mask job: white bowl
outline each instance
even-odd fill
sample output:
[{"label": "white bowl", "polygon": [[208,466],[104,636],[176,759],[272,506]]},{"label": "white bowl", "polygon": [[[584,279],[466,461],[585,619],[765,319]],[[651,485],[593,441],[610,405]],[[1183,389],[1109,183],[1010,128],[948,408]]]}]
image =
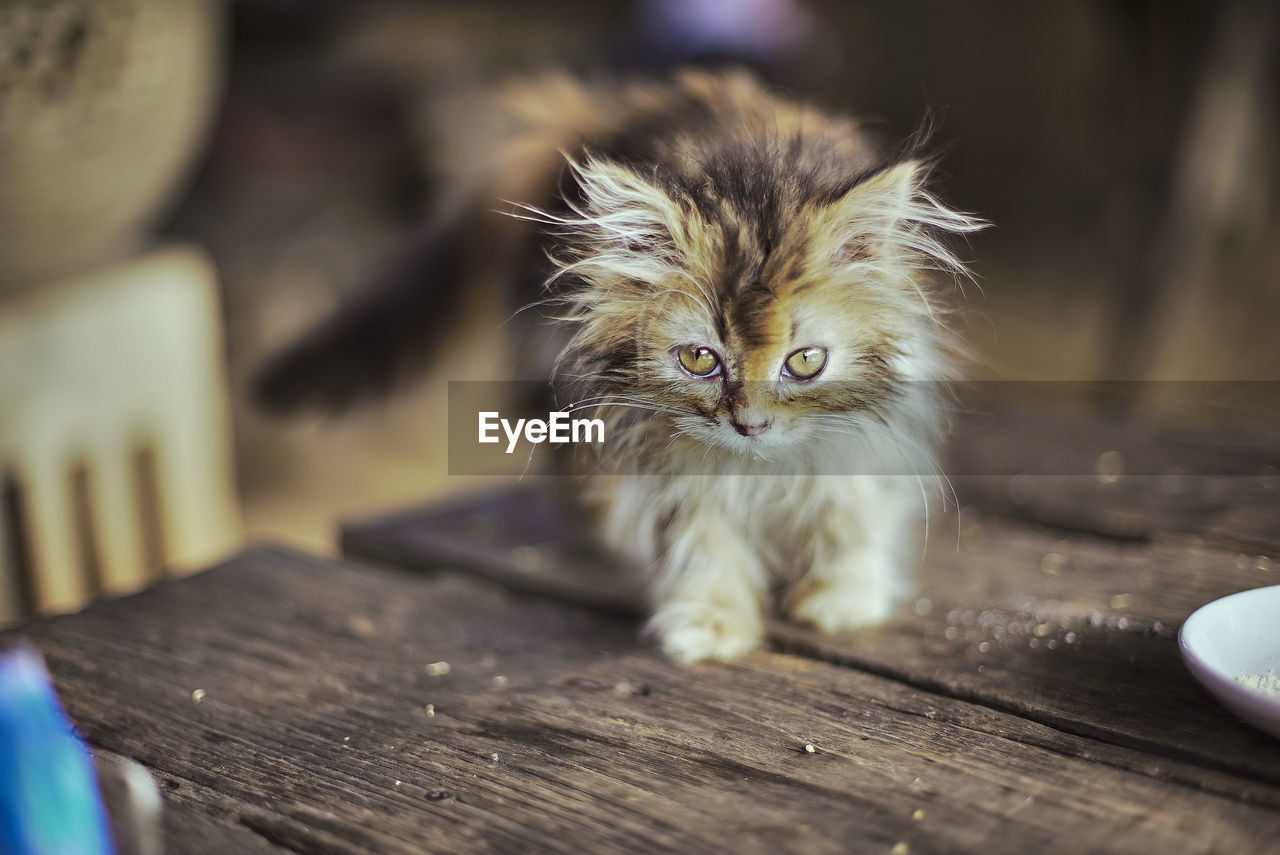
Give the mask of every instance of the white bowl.
[{"label": "white bowl", "polygon": [[1212,602],[1200,608],[1185,621],[1178,637],[1183,660],[1195,678],[1229,709],[1240,717],[1280,739],[1280,699],[1244,686],[1236,679],[1242,675],[1280,673],[1280,585],[1241,592]]}]

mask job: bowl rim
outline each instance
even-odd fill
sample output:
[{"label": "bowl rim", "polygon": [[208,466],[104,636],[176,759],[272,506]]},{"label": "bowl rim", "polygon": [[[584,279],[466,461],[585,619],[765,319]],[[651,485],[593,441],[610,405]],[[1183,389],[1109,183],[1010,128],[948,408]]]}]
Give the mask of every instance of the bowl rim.
[{"label": "bowl rim", "polygon": [[1185,620],[1179,630],[1178,639],[1180,651],[1186,664],[1195,678],[1222,700],[1232,705],[1241,705],[1273,721],[1280,726],[1280,698],[1272,698],[1243,686],[1236,679],[1236,675],[1227,674],[1224,670],[1208,663],[1188,639],[1188,626],[1193,628],[1198,616],[1202,622],[1207,611],[1221,607],[1230,600],[1257,598],[1261,596],[1280,596],[1280,585],[1271,585],[1237,592],[1214,600],[1199,607]]}]

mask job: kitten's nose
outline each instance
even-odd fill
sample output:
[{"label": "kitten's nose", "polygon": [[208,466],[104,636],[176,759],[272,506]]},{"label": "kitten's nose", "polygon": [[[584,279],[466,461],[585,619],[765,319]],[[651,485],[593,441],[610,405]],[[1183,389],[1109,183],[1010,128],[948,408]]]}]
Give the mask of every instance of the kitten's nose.
[{"label": "kitten's nose", "polygon": [[758,436],[768,429],[772,422],[770,419],[756,424],[745,424],[741,423],[736,420],[731,420],[731,425],[741,436],[748,437]]}]

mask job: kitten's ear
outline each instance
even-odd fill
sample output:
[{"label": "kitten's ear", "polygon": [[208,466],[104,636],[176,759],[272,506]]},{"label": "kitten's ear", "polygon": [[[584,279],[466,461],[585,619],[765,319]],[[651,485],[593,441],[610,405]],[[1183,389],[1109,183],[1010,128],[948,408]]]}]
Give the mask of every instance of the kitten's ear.
[{"label": "kitten's ear", "polygon": [[838,265],[874,262],[888,255],[923,258],[949,268],[958,268],[961,264],[936,238],[938,232],[967,233],[986,227],[983,221],[945,207],[923,189],[927,169],[919,161],[904,161],[880,170],[851,188],[833,206],[837,230],[835,260]]},{"label": "kitten's ear", "polygon": [[581,162],[569,161],[581,195],[580,219],[572,224],[579,236],[587,241],[592,251],[603,251],[635,258],[663,256],[673,251],[680,215],[679,206],[657,185],[622,165],[593,157],[588,157]]},{"label": "kitten's ear", "polygon": [[868,261],[893,244],[897,229],[910,215],[911,203],[920,188],[923,168],[917,161],[906,161],[886,168],[857,184],[840,198],[834,206],[839,229],[844,233],[838,235],[837,263],[844,264]]}]

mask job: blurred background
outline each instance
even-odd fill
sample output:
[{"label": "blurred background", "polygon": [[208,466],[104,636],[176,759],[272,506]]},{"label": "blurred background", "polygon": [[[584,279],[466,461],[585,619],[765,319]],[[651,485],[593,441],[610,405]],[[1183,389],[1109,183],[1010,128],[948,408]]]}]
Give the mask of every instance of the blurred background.
[{"label": "blurred background", "polygon": [[[982,289],[969,288],[968,336],[981,377],[1017,379],[1280,380],[1280,252],[1277,15],[1272,3],[1138,0],[1035,4],[999,2],[782,0],[605,2],[338,2],[334,0],[11,0],[0,7],[0,361],[0,465],[5,466],[10,566],[38,561],[29,528],[34,495],[3,425],[40,380],[45,351],[2,349],[41,317],[52,283],[92,280],[97,271],[163,268],[164,276],[204,283],[215,295],[208,334],[218,375],[200,381],[228,404],[200,411],[225,434],[226,464],[223,510],[193,513],[226,517],[192,557],[227,549],[245,537],[269,537],[329,551],[338,521],[475,485],[446,474],[444,368],[392,400],[338,420],[279,423],[255,414],[245,402],[246,381],[261,359],[360,291],[420,223],[451,167],[439,157],[452,110],[489,84],[550,67],[590,74],[653,73],[682,62],[743,61],[795,96],[861,117],[887,140],[901,139],[932,115],[942,159],[937,190],[950,204],[994,223],[965,249]],[[114,586],[91,542],[111,537],[91,507],[97,476],[73,454],[54,477],[71,483],[54,503],[72,508],[73,560],[98,568],[83,593]],[[164,517],[173,493],[144,486],[163,477],[166,441],[128,445],[135,495],[152,516]],[[143,549],[153,566],[179,552],[170,533]],[[129,386],[147,386],[147,374],[122,368]],[[94,227],[113,215],[124,225],[96,236]],[[66,347],[115,349],[74,336]],[[475,341],[494,335],[481,319]]]}]

